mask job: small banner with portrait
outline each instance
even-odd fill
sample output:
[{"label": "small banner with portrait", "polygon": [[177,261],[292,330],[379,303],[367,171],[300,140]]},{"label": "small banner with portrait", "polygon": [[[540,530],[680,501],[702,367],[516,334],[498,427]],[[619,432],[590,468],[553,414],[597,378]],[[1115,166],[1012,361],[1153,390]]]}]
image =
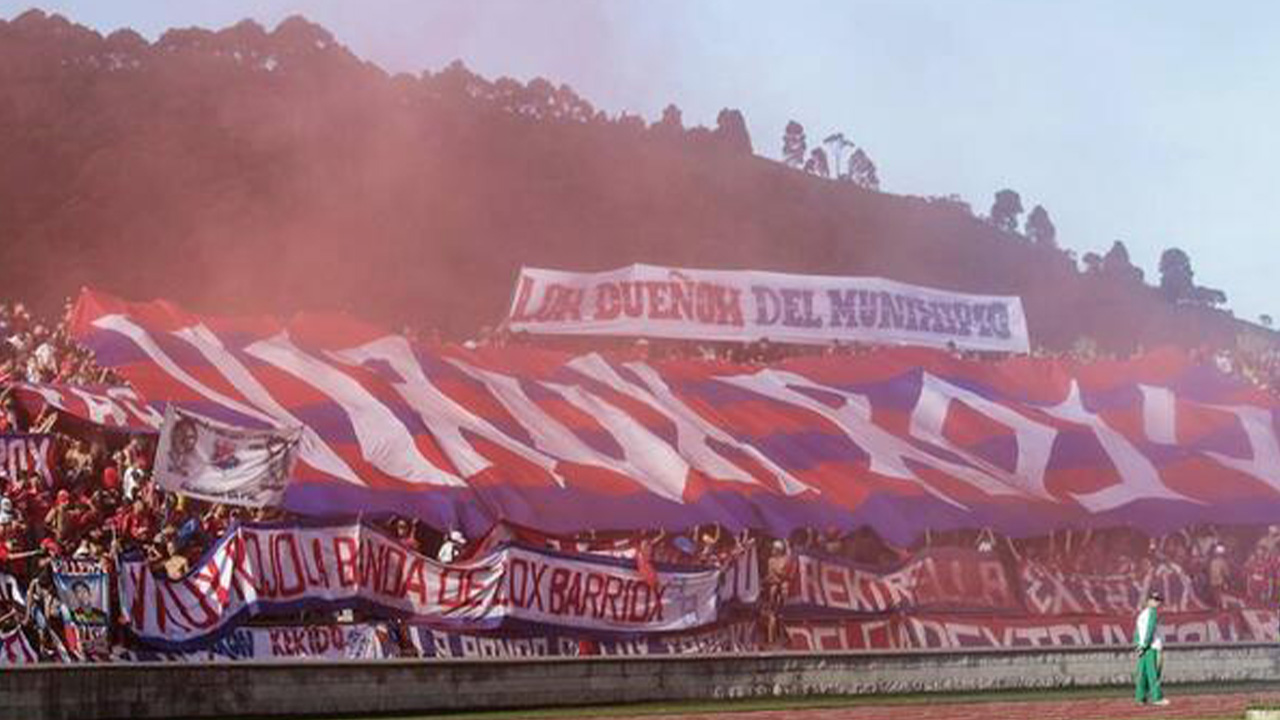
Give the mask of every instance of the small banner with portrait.
[{"label": "small banner with portrait", "polygon": [[78,659],[103,659],[110,655],[108,622],[110,617],[109,592],[109,575],[98,560],[59,558],[54,561],[52,575],[57,594],[63,608],[63,618],[66,625],[64,637],[68,650]]},{"label": "small banner with portrait", "polygon": [[157,451],[155,477],[160,486],[176,493],[211,502],[255,508],[280,505],[293,470],[302,436],[302,429],[249,429],[230,426],[169,405],[166,411]]},{"label": "small banner with portrait", "polygon": [[82,626],[107,626],[109,614],[108,575],[98,560],[72,558],[59,558],[54,561],[53,579],[59,599],[67,610],[68,620]]}]

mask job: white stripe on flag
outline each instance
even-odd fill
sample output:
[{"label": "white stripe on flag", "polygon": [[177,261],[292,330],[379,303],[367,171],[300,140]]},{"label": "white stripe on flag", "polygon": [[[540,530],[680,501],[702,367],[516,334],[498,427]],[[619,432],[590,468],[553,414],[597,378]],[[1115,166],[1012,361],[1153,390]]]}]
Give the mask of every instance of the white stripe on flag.
[{"label": "white stripe on flag", "polygon": [[383,472],[409,482],[453,486],[465,486],[465,482],[452,473],[431,463],[420,451],[405,425],[381,402],[352,377],[321,359],[311,356],[295,346],[286,335],[281,334],[272,338],[254,343],[245,348],[245,352],[270,364],[306,383],[328,397],[345,411],[355,432],[362,455],[368,462]]},{"label": "white stripe on flag", "polygon": [[307,426],[278,402],[250,371],[232,354],[226,350],[220,339],[201,323],[174,333],[193,345],[226,380],[250,402],[274,418],[277,427],[303,427],[303,438],[298,450],[300,459],[317,470],[355,484],[365,484],[351,467],[311,428]]}]

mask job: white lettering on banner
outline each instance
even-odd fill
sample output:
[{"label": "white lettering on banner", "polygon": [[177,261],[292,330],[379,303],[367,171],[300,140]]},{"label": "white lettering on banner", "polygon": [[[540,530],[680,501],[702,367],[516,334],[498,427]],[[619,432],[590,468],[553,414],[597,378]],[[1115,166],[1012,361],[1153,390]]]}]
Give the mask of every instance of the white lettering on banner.
[{"label": "white lettering on banner", "polygon": [[1075,499],[1092,513],[1106,511],[1139,499],[1151,498],[1174,499],[1195,502],[1165,486],[1154,466],[1125,436],[1108,426],[1102,418],[1084,407],[1078,383],[1073,379],[1070,384],[1067,398],[1058,405],[1040,409],[1050,416],[1089,427],[1119,473],[1121,481],[1091,493],[1074,494]]},{"label": "white lettering on banner", "polygon": [[[86,392],[78,388],[69,388],[69,391],[75,395],[84,403],[92,421],[99,424],[118,426],[127,426],[128,418],[124,409],[110,398],[100,396]],[[153,417],[138,417],[149,424]]]},{"label": "white lettering on banner", "polygon": [[581,641],[585,639],[590,653],[599,656],[637,656],[683,654],[704,654],[757,651],[761,649],[756,623],[750,620],[699,631],[622,639],[599,637],[586,638],[554,632],[530,636],[481,635],[433,630],[417,625],[409,627],[409,640],[421,656],[439,659],[462,658],[525,658],[581,655],[583,648]]},{"label": "white lettering on banner", "polygon": [[282,335],[247,346],[245,352],[284,371],[316,389],[343,408],[355,432],[366,460],[383,472],[408,482],[452,486],[466,485],[462,480],[447,469],[436,466],[421,453],[412,435],[400,420],[351,376],[333,367],[321,359],[310,356],[295,346],[286,335]]},{"label": "white lettering on banner", "polygon": [[1269,610],[1241,609],[1240,613],[1245,626],[1245,638],[1256,638],[1271,641],[1278,639],[1279,629],[1277,622],[1277,612]]},{"label": "white lettering on banner", "polygon": [[[1019,488],[1030,495],[1044,499],[1053,499],[1045,487],[1045,475],[1057,430],[1034,421],[1010,408],[988,400],[973,392],[956,386],[923,371],[921,391],[910,421],[910,434],[951,451],[1010,486]],[[1016,443],[1016,468],[1011,472],[992,463],[951,442],[943,432],[952,402],[959,402],[1013,430]]]},{"label": "white lettering on banner", "polygon": [[[1043,365],[1064,379],[1065,397],[1045,399],[1026,389],[1033,376],[934,358],[923,363],[931,368],[884,376],[901,358],[864,358],[844,368],[836,359],[784,363],[753,372],[726,365],[620,363],[595,354],[571,359],[529,348],[474,354],[413,348],[403,338],[385,337],[346,350],[336,333],[302,350],[284,336],[228,347],[203,324],[176,331],[146,330],[118,314],[94,319],[96,341],[134,345],[152,370],[140,376],[148,393],[192,400],[192,410],[243,425],[296,426],[301,405],[321,406],[334,427],[308,428],[300,449],[302,480],[288,498],[298,507],[330,506],[346,494],[327,486],[335,479],[357,484],[385,479],[470,489],[486,502],[463,521],[484,526],[498,515],[532,526],[558,494],[550,477],[572,496],[619,494],[612,477],[672,503],[689,503],[683,512],[723,522],[783,525],[824,514],[823,497],[834,507],[983,507],[995,528],[1014,532],[1022,508],[1050,523],[1069,524],[1149,498],[1203,504],[1209,514],[1229,512],[1241,489],[1214,486],[1212,471],[1248,473],[1280,491],[1280,446],[1274,432],[1275,410],[1258,406],[1197,404],[1170,390],[1122,380],[1108,391],[1117,410],[1141,412],[1140,429],[1121,425],[1094,407],[1082,386],[1068,366]],[[1006,428],[1015,451],[1005,463],[958,440],[952,425],[964,426],[969,410]],[[698,308],[700,287],[670,278],[677,286],[640,285],[634,297],[647,308]],[[841,311],[840,324],[874,322],[886,305],[857,289]],[[63,390],[60,395],[85,415],[135,420],[132,411]],[[778,316],[818,314],[818,296],[776,291]],[[873,524],[900,537],[920,529],[918,515],[874,512]],[[752,399],[776,422],[733,428],[740,399]],[[598,482],[568,483],[565,474],[581,467],[612,472],[609,488]],[[1061,490],[1086,469],[1104,477],[1096,487]],[[534,493],[488,483],[523,468],[520,484]],[[650,522],[671,518],[668,502],[644,505]],[[447,498],[423,496],[417,511],[436,513]],[[592,418],[589,430],[564,419],[558,408]],[[1224,431],[1248,446],[1244,451],[1221,446]],[[777,439],[792,431],[805,435],[784,450]],[[628,291],[619,290],[620,316],[630,314]],[[917,326],[925,313],[913,304],[899,303],[905,318],[910,304]],[[1174,457],[1204,463],[1203,477]],[[801,496],[801,502],[760,501],[766,496]],[[1177,412],[1207,415],[1212,422],[1177,417]],[[990,391],[967,384],[990,376]],[[36,462],[35,458],[16,459],[5,445],[7,462]],[[1143,370],[1138,360],[1125,377]],[[953,309],[951,323],[965,325]]]},{"label": "white lettering on banner", "polygon": [[[623,450],[623,458],[610,457],[589,446],[572,431],[546,412],[528,396],[516,378],[483,370],[458,361],[450,361],[461,372],[481,382],[530,435],[538,449],[567,461],[587,465],[616,469],[634,478],[652,480],[648,485],[656,494],[679,501],[688,468],[674,450],[631,421],[630,425],[618,418],[617,414],[604,411],[594,414],[596,420],[608,428]],[[547,392],[557,393],[567,400],[572,396],[579,405],[598,405],[598,401],[587,401],[583,392],[572,388],[539,383]],[[643,465],[643,469],[635,464],[638,457]]]},{"label": "white lettering on banner", "polygon": [[46,385],[34,383],[16,383],[17,387],[29,390],[41,396],[44,402],[49,405],[62,409],[66,409],[66,403],[60,391],[53,387]]},{"label": "white lettering on banner", "polygon": [[[759,485],[755,478],[724,458],[709,446],[708,438],[740,451],[762,465],[775,477],[786,494],[793,495],[812,489],[808,484],[803,483],[752,445],[738,441],[722,429],[715,426],[678,399],[653,368],[641,363],[629,363],[624,366],[643,382],[650,404],[667,410],[664,414],[673,420],[677,431],[677,443],[685,457],[689,458],[696,468],[710,477]],[[596,354],[570,361],[569,366],[602,381],[634,398],[633,391],[625,390],[636,386],[624,381]]]},{"label": "white lettering on banner", "polygon": [[1148,439],[1161,444],[1172,445],[1177,444],[1176,423],[1176,403],[1174,394],[1170,389],[1139,384],[1138,388],[1142,396],[1144,430]]},{"label": "white lettering on banner", "polygon": [[914,607],[915,599],[912,590],[911,573],[893,573],[881,576],[873,573],[863,573],[841,564],[829,563],[810,556],[800,556],[798,564],[798,574],[789,589],[787,602],[865,613],[883,612],[896,608]]},{"label": "white lettering on banner", "polygon": [[900,569],[889,572],[877,572],[807,554],[798,555],[797,572],[788,589],[786,606],[804,606],[866,614],[909,611],[924,608],[945,608],[970,607],[988,610],[1015,610],[1021,608],[1011,583],[999,558],[970,551],[938,550],[915,558]]},{"label": "white lettering on banner", "polygon": [[[450,459],[468,477],[488,469],[491,463],[477,452],[460,431],[464,430],[492,441],[539,466],[563,484],[557,470],[558,457],[586,464],[616,468],[617,460],[600,455],[552,419],[525,396],[514,378],[476,369],[459,361],[451,361],[456,368],[484,384],[531,433],[535,447],[505,434],[443,393],[427,378],[404,338],[386,337],[357,348],[329,354],[345,364],[368,367],[372,361],[386,362],[397,376],[393,383],[400,396],[423,417],[432,419],[431,430]],[[602,358],[595,354],[573,359],[569,367],[647,406],[675,422],[680,453],[660,452],[657,469],[667,482],[658,486],[661,495],[679,499],[690,464],[714,478],[756,484],[755,479],[708,447],[708,437],[734,447],[759,461],[782,480],[785,488],[803,490],[805,486],[750,445],[742,444],[689,409],[674,396],[647,366],[634,365],[629,368],[646,380],[644,390],[622,380]],[[563,385],[553,385],[553,390],[596,413],[603,400],[583,391],[570,392]],[[621,410],[608,409],[597,416],[613,429]],[[625,425],[620,429],[630,431],[633,427]]]},{"label": "white lettering on banner", "polygon": [[[678,503],[683,501],[688,478],[688,464],[677,448],[668,443],[625,412],[593,395],[578,388],[561,385],[556,387],[569,402],[589,414],[616,440],[623,455],[625,474],[642,484],[654,494]],[[607,462],[601,466],[609,467]]]},{"label": "white lettering on banner", "polygon": [[814,276],[752,271],[713,271],[634,265],[603,273],[576,273],[530,268],[521,271],[507,321],[513,330],[558,334],[621,335],[733,341],[750,341],[762,338],[786,342],[817,343],[848,341],[911,344],[1026,353],[1030,346],[1021,299],[1010,296],[983,296],[946,291],[876,278]]},{"label": "white lettering on banner", "polygon": [[269,628],[254,629],[254,656],[278,659],[316,658],[337,659],[376,659],[384,657],[377,635],[380,629],[373,626],[314,625],[310,626]]},{"label": "white lettering on banner", "polygon": [[377,372],[374,361],[385,362],[397,376],[392,383],[400,397],[422,417],[431,419],[430,430],[451,462],[467,477],[479,474],[492,466],[489,460],[475,450],[462,431],[473,433],[502,447],[541,467],[557,479],[556,459],[502,432],[440,390],[425,374],[407,340],[399,336],[388,336],[359,347],[328,354],[335,360]]},{"label": "white lettering on banner", "polygon": [[737,589],[736,581],[723,581],[719,570],[658,573],[658,582],[652,586],[634,569],[616,567],[588,559],[572,559],[509,546],[469,563],[446,565],[405,549],[377,531],[356,524],[314,528],[235,528],[211,552],[207,561],[178,582],[152,575],[144,562],[123,563],[120,579],[121,602],[136,633],[149,640],[179,643],[196,640],[218,630],[243,609],[283,608],[302,601],[344,603],[358,598],[418,619],[487,622],[511,618],[554,625],[620,631],[660,631],[689,629],[716,621],[718,604]]},{"label": "white lettering on banner", "polygon": [[[94,393],[88,389],[74,386],[54,386],[37,383],[15,383],[16,388],[39,395],[45,404],[58,410],[78,416],[100,425],[115,427],[141,426],[153,429],[159,428],[162,418],[158,412],[142,403],[134,391],[127,387],[110,387]],[[82,414],[63,393],[73,396],[85,407]]]},{"label": "white lettering on banner", "polygon": [[[1073,619],[1041,619],[967,618],[943,615],[897,616],[887,619],[787,623],[786,630],[790,649],[814,652],[843,652],[855,650],[916,649],[945,649],[1101,646],[1131,646],[1132,616],[1127,614]],[[1272,611],[1223,611],[1213,612],[1161,615],[1162,632],[1168,644],[1200,642],[1274,642],[1276,638],[1276,614]]]},{"label": "white lettering on banner", "polygon": [[260,662],[313,660],[322,661],[347,660],[375,660],[398,656],[398,652],[392,649],[388,629],[382,624],[358,624],[354,625],[324,624],[301,626],[247,627],[237,628],[196,649],[176,652],[161,652],[143,649],[123,651],[124,658],[138,662],[187,662],[254,661]]},{"label": "white lettering on banner", "polygon": [[[544,657],[552,655],[548,639],[544,637],[524,638],[507,638],[469,635],[462,635],[457,637],[461,650],[456,656],[467,658],[519,658]],[[444,647],[437,657],[450,657],[453,653],[449,645],[449,637],[439,634],[436,638],[437,648]]]},{"label": "white lettering on banner", "polygon": [[[974,468],[947,461],[925,452],[875,425],[872,421],[870,403],[864,396],[829,386],[820,385],[802,376],[786,371],[768,369],[750,375],[724,376],[717,379],[775,400],[807,409],[829,420],[870,457],[870,470],[875,473],[912,481],[932,495],[957,507],[965,506],[923,480],[909,468],[905,460],[909,459],[940,470],[994,496],[1023,494],[1016,488],[1010,487]],[[801,389],[811,389],[827,395],[838,395],[844,404],[838,409],[833,409],[803,393]]]},{"label": "white lettering on banner", "polygon": [[116,332],[128,338],[168,375],[200,395],[238,413],[258,420],[269,425],[275,424],[270,416],[259,410],[220,393],[204,384],[188,373],[162,350],[146,330],[135,324],[132,320],[120,315],[105,315],[92,322],[94,326],[101,329]]},{"label": "white lettering on banner", "polygon": [[[710,475],[753,484],[753,479],[719,457],[706,446],[706,436],[698,433],[687,420],[676,413],[666,411],[656,399],[623,381],[606,361],[597,354],[574,358],[568,365],[576,371],[654,409],[665,417],[671,419],[677,427],[677,445],[681,452],[663,453],[663,458],[670,466],[646,485],[659,494],[678,500],[682,499],[691,462],[706,471],[722,471],[724,475]],[[653,438],[657,443],[666,444],[659,438]]]},{"label": "white lettering on banner", "polygon": [[[659,639],[664,654],[709,654],[758,651],[761,647],[754,623],[738,623],[706,632],[682,634]],[[642,646],[642,651],[624,652],[627,648],[613,648],[611,653],[608,645],[603,645],[601,654],[652,654],[647,646]]]},{"label": "white lettering on banner", "polygon": [[106,315],[92,322],[95,327],[120,333],[130,340],[173,379],[205,398],[221,406],[274,427],[285,425],[304,427],[304,436],[300,451],[300,458],[314,467],[341,479],[357,484],[364,484],[353,470],[310,428],[299,422],[279,405],[262,386],[255,381],[247,370],[222,349],[221,344],[203,327],[172,335],[184,340],[208,359],[238,392],[244,393],[246,398],[257,407],[245,404],[212,389],[186,372],[158,346],[146,331],[127,318],[119,315]]},{"label": "white lettering on banner", "polygon": [[1236,458],[1219,452],[1207,451],[1204,454],[1222,464],[1236,469],[1260,480],[1276,489],[1280,489],[1280,450],[1274,430],[1275,419],[1271,410],[1246,406],[1206,406],[1236,415],[1243,429],[1250,445],[1250,457],[1246,459]]},{"label": "white lettering on banner", "polygon": [[126,387],[110,387],[105,390],[106,396],[140,421],[152,427],[159,427],[163,419],[160,413],[143,402],[132,388]]},{"label": "white lettering on banner", "polygon": [[1139,605],[1151,590],[1159,590],[1164,597],[1164,608],[1178,612],[1202,611],[1210,608],[1197,596],[1192,576],[1180,567],[1171,563],[1162,563],[1142,574],[1093,575],[1082,573],[1070,573],[1032,561],[1023,563],[1020,569],[1027,610],[1036,615],[1113,614],[1128,612]]},{"label": "white lettering on banner", "polygon": [[28,472],[37,474],[48,484],[53,483],[52,466],[53,437],[46,435],[28,435],[8,436],[0,435],[0,477],[15,479]]},{"label": "white lettering on banner", "polygon": [[[736,447],[743,447],[725,433],[713,428],[676,399],[664,385],[659,389],[652,384],[645,391],[626,382],[597,354],[570,361],[569,367],[639,402],[646,404],[673,421],[677,429],[677,439],[674,447],[638,422],[622,409],[579,386],[560,383],[539,383],[542,387],[589,414],[618,441],[624,457],[618,459],[605,455],[587,445],[572,432],[540,408],[525,392],[516,378],[478,369],[458,361],[451,361],[459,370],[485,384],[490,391],[530,433],[539,449],[574,462],[622,471],[658,495],[678,502],[682,501],[691,463],[710,477],[759,485],[757,480],[713,451],[707,444],[709,435]],[[785,486],[799,491],[808,488],[752,449],[748,454],[761,457],[768,468],[775,471]],[[636,363],[627,367],[652,383],[656,380],[652,369]]]},{"label": "white lettering on banner", "polygon": [[1037,565],[1028,565],[1022,569],[1024,592],[1029,609],[1036,614],[1047,615],[1055,615],[1084,612],[1084,605],[1064,587],[1064,578],[1059,574],[1049,572]]}]

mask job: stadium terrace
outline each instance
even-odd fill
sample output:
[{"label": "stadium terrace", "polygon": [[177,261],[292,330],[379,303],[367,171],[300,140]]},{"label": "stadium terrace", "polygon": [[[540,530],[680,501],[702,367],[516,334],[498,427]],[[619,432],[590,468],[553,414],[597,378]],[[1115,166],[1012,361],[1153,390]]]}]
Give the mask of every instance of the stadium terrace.
[{"label": "stadium terrace", "polygon": [[[1125,644],[1133,609],[1154,588],[1166,598],[1168,642],[1275,640],[1274,596],[1280,591],[1280,528],[1274,494],[1250,460],[1268,447],[1255,413],[1275,413],[1274,358],[1237,349],[1158,350],[1128,359],[861,342],[833,344],[515,332],[512,324],[453,343],[411,328],[402,335],[348,325],[329,345],[323,328],[256,321],[261,338],[243,332],[244,323],[87,293],[57,321],[34,318],[22,305],[0,305],[0,663],[717,653],[782,647],[809,650]],[[281,505],[243,506],[253,493],[200,498],[168,491],[156,478],[166,403],[245,428],[267,428],[275,412],[304,420],[313,433]],[[648,319],[654,314],[749,326],[759,314],[740,305],[759,294],[689,280],[617,281],[618,317]],[[515,320],[524,301],[530,319],[544,310],[588,303],[584,289],[517,291]],[[396,423],[393,457],[360,446],[371,413]],[[858,292],[833,298],[844,322],[864,323],[884,295]],[[906,325],[928,309],[942,333],[949,327],[939,301],[889,300]],[[779,317],[806,318],[812,298],[773,283]],[[1109,482],[1163,509],[1138,518]],[[546,321],[574,321],[570,310],[546,310]],[[680,471],[647,465],[637,447]],[[219,356],[202,339],[223,334]],[[1178,451],[1153,453],[1153,441]]]}]

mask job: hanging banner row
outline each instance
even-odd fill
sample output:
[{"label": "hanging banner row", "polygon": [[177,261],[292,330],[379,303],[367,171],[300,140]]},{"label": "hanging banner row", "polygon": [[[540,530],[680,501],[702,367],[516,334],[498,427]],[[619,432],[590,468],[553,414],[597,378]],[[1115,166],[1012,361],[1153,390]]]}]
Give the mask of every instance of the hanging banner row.
[{"label": "hanging banner row", "polygon": [[486,628],[514,621],[615,632],[660,632],[695,628],[714,623],[724,602],[754,603],[758,590],[755,554],[747,553],[721,569],[662,570],[646,575],[629,563],[508,546],[461,563],[447,565],[403,547],[379,530],[355,522],[312,527],[237,526],[224,536],[186,576],[177,580],[155,576],[142,557],[121,562],[120,598],[134,636],[162,649],[198,643],[255,615],[305,608],[316,610],[338,609],[355,604],[419,621]]},{"label": "hanging banner row", "polygon": [[[419,625],[395,626],[384,624],[242,627],[197,650],[165,652],[141,648],[121,651],[116,658],[127,661],[168,662],[377,660],[404,657],[443,659],[482,659],[584,656],[704,655],[751,652],[780,648],[766,644],[756,622],[731,622],[694,631],[607,639],[567,631],[470,633],[441,630]],[[1006,618],[945,615],[899,616],[879,619],[793,622],[785,627],[785,649],[810,653],[897,650],[1015,649],[1112,646],[1121,648],[1130,644],[1131,614],[1112,616],[1061,618]],[[1173,613],[1161,618],[1167,644],[1277,641],[1275,611],[1240,609],[1193,613]],[[27,643],[15,632],[17,655],[6,658],[0,654],[0,663],[21,664],[35,661]]]}]

